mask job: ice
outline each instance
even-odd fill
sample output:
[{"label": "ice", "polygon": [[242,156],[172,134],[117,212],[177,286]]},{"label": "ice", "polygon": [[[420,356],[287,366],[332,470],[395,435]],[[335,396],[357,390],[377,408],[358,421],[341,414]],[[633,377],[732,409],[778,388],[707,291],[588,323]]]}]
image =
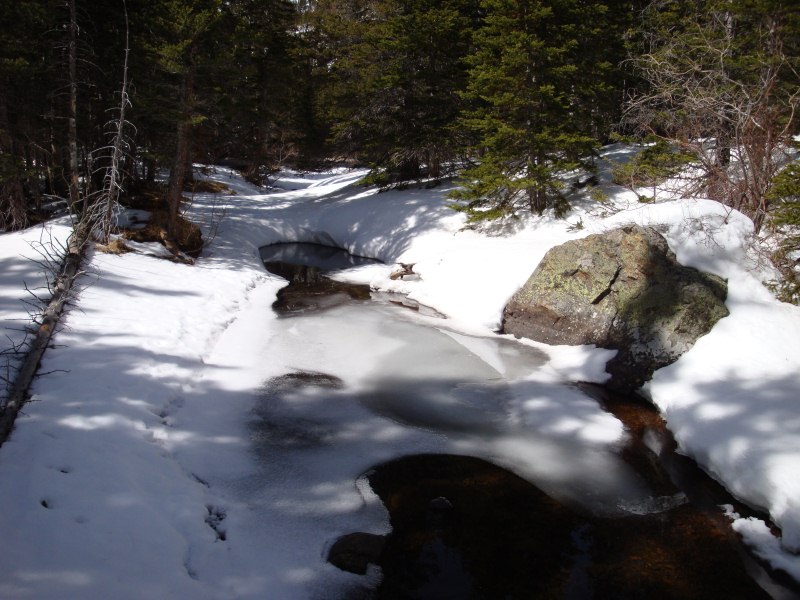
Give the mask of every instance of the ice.
[{"label": "ice", "polygon": [[[341,387],[309,386],[269,393],[268,416],[262,423],[262,444],[294,449],[298,455],[307,454],[296,468],[307,469],[335,451],[339,463],[352,456],[360,469],[370,467],[361,452],[381,460],[413,452],[465,452],[502,464],[559,497],[598,514],[620,514],[620,499],[641,504],[650,492],[615,453],[625,436],[621,423],[576,388],[528,377],[548,361],[545,353],[504,338],[480,338],[429,326],[431,321],[395,306],[371,305],[346,306],[278,321],[277,326],[286,330],[261,351],[267,356],[281,356],[292,372],[324,373],[342,382]],[[519,377],[503,377],[498,369],[509,373],[516,369]],[[303,500],[301,506],[314,506],[317,500]]]}]

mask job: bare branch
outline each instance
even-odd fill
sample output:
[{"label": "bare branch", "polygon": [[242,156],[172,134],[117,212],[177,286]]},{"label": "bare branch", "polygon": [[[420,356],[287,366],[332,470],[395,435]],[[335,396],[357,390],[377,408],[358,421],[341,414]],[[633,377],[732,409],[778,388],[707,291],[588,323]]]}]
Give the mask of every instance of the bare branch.
[{"label": "bare branch", "polygon": [[[646,35],[646,51],[628,61],[650,85],[647,90],[628,98],[622,122],[646,135],[654,135],[672,143],[694,156],[705,174],[707,195],[747,213],[759,229],[768,208],[766,195],[774,175],[786,159],[786,148],[791,144],[790,136],[795,129],[800,90],[786,82],[799,80],[797,71],[784,54],[782,34],[774,15],[765,15],[756,34],[758,38],[750,49],[737,38],[734,16],[727,11],[717,10],[706,14],[690,15],[680,30],[651,28]],[[657,0],[647,10],[652,16],[665,5]]]}]

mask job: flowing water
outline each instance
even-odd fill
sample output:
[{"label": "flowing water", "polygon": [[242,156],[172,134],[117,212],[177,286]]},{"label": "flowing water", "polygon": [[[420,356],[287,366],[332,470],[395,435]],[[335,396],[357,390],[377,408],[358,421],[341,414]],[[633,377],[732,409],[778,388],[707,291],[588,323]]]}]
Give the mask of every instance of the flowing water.
[{"label": "flowing water", "polygon": [[[387,510],[392,531],[387,535],[354,531],[331,546],[328,557],[335,566],[360,574],[379,564],[382,581],[369,598],[792,598],[797,592],[774,581],[740,546],[717,505],[736,502],[687,459],[675,453],[674,442],[654,409],[639,399],[611,396],[599,386],[561,384],[530,376],[547,364],[548,355],[530,346],[503,337],[475,337],[450,328],[447,321],[420,316],[390,303],[371,300],[367,287],[336,283],[324,274],[370,262],[335,249],[308,244],[282,244],[261,248],[266,268],[290,280],[273,307],[286,321],[286,352],[294,352],[296,369],[267,382],[252,425],[254,451],[268,458],[321,455],[339,451],[369,459],[358,483],[374,491]],[[625,442],[608,443],[618,419],[626,425]]]}]

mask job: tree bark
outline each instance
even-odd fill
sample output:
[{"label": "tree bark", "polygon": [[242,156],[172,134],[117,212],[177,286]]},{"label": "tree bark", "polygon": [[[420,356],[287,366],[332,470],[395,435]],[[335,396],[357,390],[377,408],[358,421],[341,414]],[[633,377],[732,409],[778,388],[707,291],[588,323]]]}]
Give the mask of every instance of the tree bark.
[{"label": "tree bark", "polygon": [[194,107],[194,77],[193,66],[189,65],[184,75],[182,99],[182,118],[177,126],[177,137],[176,152],[170,176],[168,191],[168,205],[169,211],[168,234],[174,237],[181,202],[184,184],[186,180],[186,167],[190,159],[192,120],[192,114]]},{"label": "tree bark", "polygon": [[78,211],[80,198],[78,164],[77,133],[77,21],[75,0],[69,0],[70,21],[69,26],[68,59],[69,83],[68,137],[69,171],[69,189],[70,207],[73,213]]},{"label": "tree bark", "polygon": [[123,0],[126,30],[125,45],[125,55],[123,69],[123,81],[120,94],[121,98],[113,145],[113,149],[108,172],[105,183],[105,202],[104,213],[101,217],[103,241],[108,244],[111,233],[115,212],[118,206],[118,197],[122,182],[121,163],[124,157],[123,146],[126,122],[125,118],[128,101],[128,60],[130,51],[128,15],[126,2]]},{"label": "tree bark", "polygon": [[183,188],[185,181],[185,172],[187,160],[189,155],[190,133],[190,124],[182,121],[177,128],[177,145],[176,154],[170,176],[168,191],[168,204],[169,210],[168,231],[169,235],[174,236],[182,198]]}]

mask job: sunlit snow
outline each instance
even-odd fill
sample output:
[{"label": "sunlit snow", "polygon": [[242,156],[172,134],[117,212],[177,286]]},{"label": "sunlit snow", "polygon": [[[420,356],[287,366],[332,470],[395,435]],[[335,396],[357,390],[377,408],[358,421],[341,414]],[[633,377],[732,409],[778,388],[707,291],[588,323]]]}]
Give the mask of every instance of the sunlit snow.
[{"label": "sunlit snow", "polygon": [[[353,531],[388,532],[387,513],[361,476],[376,463],[408,453],[453,452],[485,457],[522,475],[562,501],[605,516],[654,510],[648,490],[616,453],[627,437],[620,423],[572,383],[604,380],[609,351],[586,347],[552,347],[497,335],[502,307],[552,245],[631,222],[659,227],[682,262],[720,274],[730,282],[729,315],[675,364],[659,371],[645,389],[662,411],[682,448],[739,497],[769,511],[784,535],[781,541],[750,521],[735,520],[733,525],[775,565],[796,574],[800,544],[800,309],[775,302],[760,283],[761,268],[746,251],[749,220],[708,200],[640,204],[601,175],[614,211],[579,202],[567,221],[523,216],[512,229],[483,232],[462,229],[463,217],[447,208],[443,197],[453,185],[379,193],[354,185],[364,172],[342,170],[324,174],[283,173],[268,193],[243,181],[234,172],[219,168],[210,175],[237,193],[195,196],[191,216],[217,235],[193,267],[138,254],[89,254],[78,297],[44,362],[12,437],[0,450],[0,598],[335,598],[359,586],[375,586],[378,572],[361,579],[325,563],[326,550],[339,535]],[[344,270],[336,277],[371,284],[375,291],[401,294],[448,317],[427,316],[378,301],[296,317],[278,317],[270,307],[284,281],[264,271],[259,248],[283,241],[326,243],[385,263]],[[23,280],[37,285],[38,267],[22,257],[43,232],[37,228],[0,237],[0,319],[11,336],[18,319],[25,319]],[[388,277],[398,262],[413,263],[416,276],[394,280]],[[620,161],[631,153],[619,145],[608,149],[609,158]],[[291,374],[325,374],[321,384]],[[66,223],[53,230],[63,240]],[[223,205],[226,218],[213,222]],[[584,229],[568,228],[580,218]]]}]

